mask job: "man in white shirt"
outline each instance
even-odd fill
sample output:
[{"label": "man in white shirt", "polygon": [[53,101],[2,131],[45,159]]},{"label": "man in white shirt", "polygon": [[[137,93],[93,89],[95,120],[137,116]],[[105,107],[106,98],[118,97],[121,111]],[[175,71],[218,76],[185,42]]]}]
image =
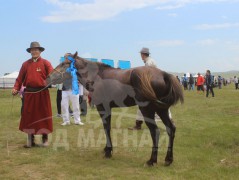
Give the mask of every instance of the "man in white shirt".
[{"label": "man in white shirt", "polygon": [[[142,59],[145,64],[145,66],[149,66],[158,68],[157,67],[156,62],[153,58],[148,55],[150,55],[149,48],[147,48],[143,47],[140,52],[141,56]],[[142,114],[140,110],[138,108],[137,112],[136,123],[134,127],[131,127],[128,129],[133,130],[140,130],[144,119]],[[158,121],[160,120],[160,118],[156,113],[155,115],[155,120]],[[170,109],[169,111],[169,117],[172,118],[171,115]]]},{"label": "man in white shirt", "polygon": [[[81,120],[80,116],[79,99],[79,94],[73,94],[72,91],[72,78],[68,78],[70,79],[66,79],[63,83],[62,92],[62,98],[61,105],[63,122],[61,125],[63,126],[70,125],[69,110],[68,111],[69,105],[70,101],[71,102],[73,114],[75,124],[78,125],[84,125],[83,121],[82,123]],[[79,93],[83,93],[83,87],[81,84],[77,84],[81,86],[79,86]]]}]

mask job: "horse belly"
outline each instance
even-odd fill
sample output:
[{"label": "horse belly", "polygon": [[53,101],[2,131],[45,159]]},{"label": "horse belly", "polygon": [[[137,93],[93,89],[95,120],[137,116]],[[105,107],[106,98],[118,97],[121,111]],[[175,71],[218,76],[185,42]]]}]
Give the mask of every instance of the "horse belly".
[{"label": "horse belly", "polygon": [[105,82],[109,82],[106,84],[103,85],[105,86],[99,86],[93,94],[92,100],[96,105],[99,104],[103,104],[108,105],[111,107],[127,107],[136,105],[135,100],[135,93],[132,87],[128,85],[125,85],[121,83],[113,81],[103,81]]}]

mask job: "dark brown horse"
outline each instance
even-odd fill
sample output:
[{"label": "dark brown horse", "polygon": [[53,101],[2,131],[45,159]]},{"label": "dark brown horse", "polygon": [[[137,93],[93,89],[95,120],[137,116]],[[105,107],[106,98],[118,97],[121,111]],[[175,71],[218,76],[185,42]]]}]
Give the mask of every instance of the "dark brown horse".
[{"label": "dark brown horse", "polygon": [[101,63],[88,61],[82,58],[78,57],[76,52],[74,55],[70,54],[65,54],[65,61],[56,67],[52,73],[47,77],[47,83],[55,84],[62,83],[67,77],[68,79],[71,75],[65,71],[70,65],[69,56],[75,59],[75,65],[77,72],[78,79],[88,91],[89,90],[93,101],[102,119],[106,136],[106,145],[104,149],[106,159],[112,157],[112,144],[110,132],[111,130],[111,108],[116,107],[126,107],[138,105],[141,112],[144,117],[145,122],[149,129],[153,142],[153,146],[151,156],[147,163],[150,166],[157,162],[159,135],[159,131],[154,118],[156,112],[159,116],[166,127],[169,138],[169,143],[166,157],[165,158],[165,165],[170,165],[173,161],[173,144],[176,128],[169,116],[168,111],[169,107],[175,104],[179,101],[183,102],[183,96],[182,89],[177,79],[172,75],[153,67],[139,67],[126,70],[117,69]]}]

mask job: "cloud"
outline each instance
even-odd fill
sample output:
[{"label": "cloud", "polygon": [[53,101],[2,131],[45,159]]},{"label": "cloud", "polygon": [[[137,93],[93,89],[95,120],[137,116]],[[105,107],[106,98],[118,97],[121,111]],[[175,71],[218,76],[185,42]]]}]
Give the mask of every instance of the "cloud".
[{"label": "cloud", "polygon": [[228,47],[228,49],[235,52],[239,52],[239,42],[235,41],[227,41],[223,43]]},{"label": "cloud", "polygon": [[85,3],[76,2],[72,2],[69,0],[44,0],[49,4],[54,6],[58,9],[50,12],[50,15],[45,16],[41,18],[43,22],[58,23],[63,22],[82,21],[103,20],[112,18],[118,15],[123,12],[130,11],[137,9],[140,9],[151,6],[155,7],[160,10],[169,10],[174,9],[181,8],[188,4],[195,3],[205,3],[228,2],[238,2],[239,0],[102,0],[84,1]]},{"label": "cloud", "polygon": [[193,4],[206,3],[212,3],[225,2],[230,3],[228,2],[236,3],[234,2],[239,2],[239,0],[163,0],[165,1],[161,1],[161,5],[157,7],[157,9],[162,10],[171,10],[180,8],[184,7],[189,4]]},{"label": "cloud", "polygon": [[217,44],[218,40],[212,39],[205,39],[203,40],[197,41],[197,45],[198,44],[202,46],[208,46]]},{"label": "cloud", "polygon": [[177,17],[179,15],[175,13],[169,13],[168,16],[173,17]]},{"label": "cloud", "polygon": [[155,41],[151,40],[153,41],[146,41],[137,43],[144,46],[157,47],[171,47],[180,46],[186,43],[183,42],[185,41],[179,40],[161,40]]},{"label": "cloud", "polygon": [[69,1],[55,0],[46,0],[46,2],[55,6],[59,8],[59,10],[51,12],[49,16],[42,17],[42,20],[46,22],[56,23],[61,22],[79,21],[86,20],[103,20],[111,18],[123,12],[142,8],[160,3],[163,0],[110,0],[112,1],[106,0],[96,0],[90,3],[74,3]]},{"label": "cloud", "polygon": [[239,27],[239,23],[223,23],[221,24],[203,24],[195,26],[195,29],[200,30],[208,30],[223,29],[233,28],[237,28]]},{"label": "cloud", "polygon": [[165,5],[157,7],[156,9],[163,10],[171,10],[180,8],[185,6],[187,4],[176,4],[174,5]]},{"label": "cloud", "polygon": [[229,18],[228,17],[224,15],[220,17],[225,20]]}]

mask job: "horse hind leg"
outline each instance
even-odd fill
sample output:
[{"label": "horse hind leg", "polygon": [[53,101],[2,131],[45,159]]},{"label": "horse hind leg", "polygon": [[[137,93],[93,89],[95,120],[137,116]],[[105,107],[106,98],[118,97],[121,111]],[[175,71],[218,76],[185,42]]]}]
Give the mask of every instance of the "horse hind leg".
[{"label": "horse hind leg", "polygon": [[166,127],[166,130],[169,137],[169,141],[167,153],[165,159],[165,166],[169,166],[173,161],[173,150],[174,140],[176,129],[176,128],[171,118],[171,112],[167,109],[162,109],[158,111],[157,112],[157,113],[160,117],[162,121]]},{"label": "horse hind leg", "polygon": [[140,109],[144,118],[146,124],[150,131],[151,136],[153,143],[152,151],[150,159],[145,163],[149,166],[153,166],[156,162],[157,164],[158,148],[159,136],[160,134],[159,129],[156,124],[154,117],[155,117],[155,112],[152,107],[148,106],[149,107],[141,107]]}]

